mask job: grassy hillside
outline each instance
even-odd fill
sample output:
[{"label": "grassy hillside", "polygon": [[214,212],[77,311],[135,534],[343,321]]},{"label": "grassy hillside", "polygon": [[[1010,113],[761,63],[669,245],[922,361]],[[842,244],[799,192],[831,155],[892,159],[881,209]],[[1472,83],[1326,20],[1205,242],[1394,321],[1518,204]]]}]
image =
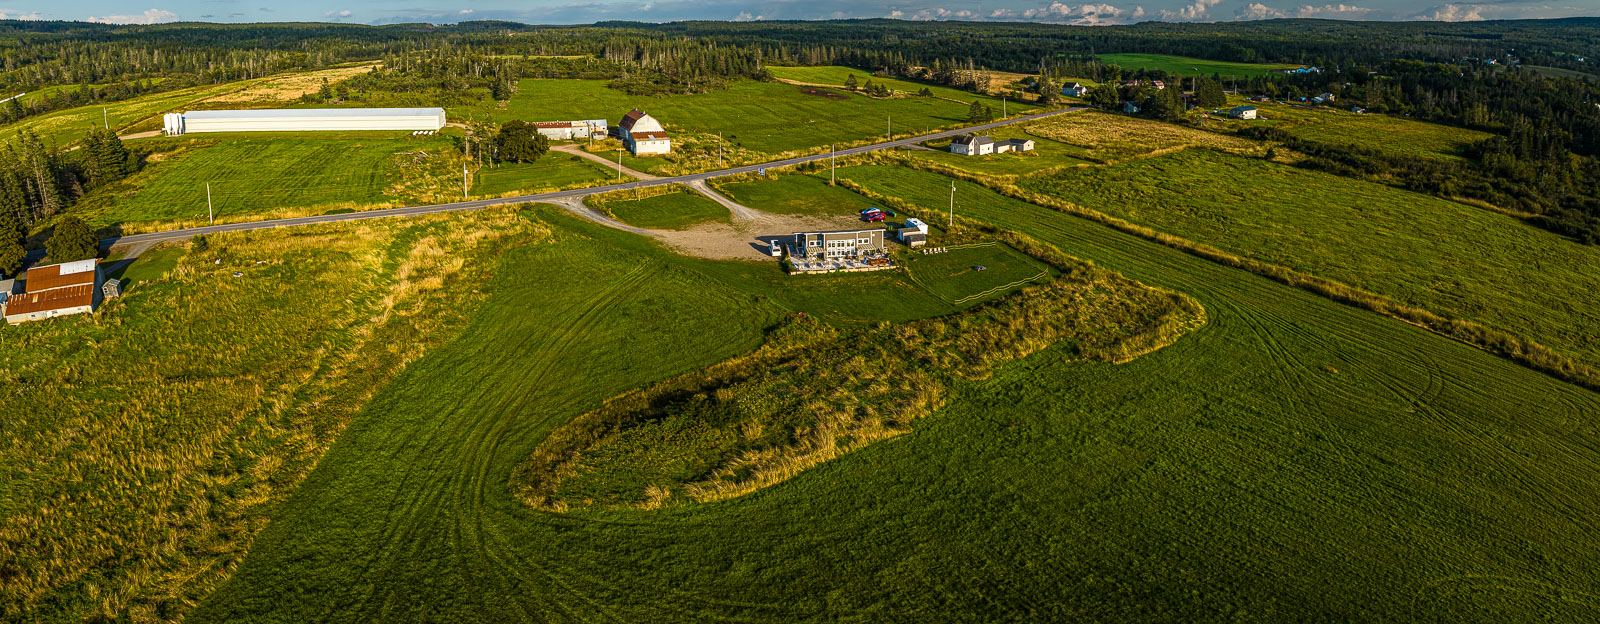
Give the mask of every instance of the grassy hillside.
[{"label": "grassy hillside", "polygon": [[26,118],[18,122],[0,127],[0,142],[12,141],[23,129],[33,132],[46,142],[64,146],[76,142],[92,127],[99,127],[108,122],[113,129],[160,129],[160,120],[155,118],[153,127],[146,128],[138,123],[167,112],[183,110],[186,104],[249,87],[256,81],[239,82],[193,87],[142,96],[119,102],[68,109]]},{"label": "grassy hillside", "polygon": [[1156,54],[1132,53],[1097,54],[1098,59],[1105,64],[1114,64],[1126,69],[1157,69],[1189,76],[1210,76],[1217,74],[1227,78],[1247,78],[1275,73],[1301,66],[1282,64],[1258,64],[1208,60],[1188,57]]},{"label": "grassy hillside", "polygon": [[1312,141],[1339,144],[1355,144],[1399,155],[1457,159],[1465,148],[1492,135],[1484,132],[1411,120],[1387,115],[1351,113],[1347,110],[1354,104],[1340,102],[1338,109],[1306,107],[1273,102],[1269,103],[1250,103],[1259,109],[1263,120],[1251,121],[1229,121],[1229,125],[1269,125],[1282,128],[1294,135]]},{"label": "grassy hillside", "polygon": [[1457,203],[1328,174],[1200,150],[1106,168],[1081,169],[1021,182],[1021,186],[1201,243],[1367,289],[1428,310],[1488,324],[1534,340],[1593,365],[1600,364],[1600,311],[1581,303],[1600,286],[1600,249],[1576,244],[1512,218]]},{"label": "grassy hillside", "polygon": [[[703,94],[640,98],[607,87],[604,81],[527,79],[519,82],[519,89],[505,110],[487,104],[470,110],[477,119],[569,120],[574,119],[609,119],[613,123],[635,106],[643,109],[669,127],[707,134],[721,133],[726,140],[751,150],[774,153],[884,136],[888,118],[893,117],[895,133],[921,131],[966,122],[968,105],[977,95],[968,95],[964,103],[935,98],[904,97],[880,101],[857,94],[809,95],[793,84],[738,81],[727,90]],[[462,115],[467,110],[453,110],[452,115]]]},{"label": "grassy hillside", "polygon": [[[418,363],[371,404],[265,534],[236,575],[190,621],[528,621],[556,614],[573,619],[806,621],[916,619],[983,621],[1226,619],[1446,620],[1594,619],[1597,534],[1588,521],[1600,508],[1586,493],[1600,485],[1600,450],[1591,433],[1600,398],[1437,335],[1048,210],[999,199],[968,206],[965,213],[1029,233],[1106,267],[1199,296],[1211,322],[1174,346],[1122,366],[1072,361],[1065,350],[1051,349],[959,388],[945,409],[918,422],[909,434],[836,460],[749,497],[663,511],[597,510],[557,516],[533,511],[510,499],[505,476],[545,432],[614,393],[719,359],[754,344],[770,314],[757,301],[650,258],[635,238],[576,223],[562,225],[584,235],[505,256],[489,300],[460,339]],[[886,193],[948,188],[942,181],[899,169],[857,168],[849,175]]]},{"label": "grassy hillside", "polygon": [[374,390],[441,339],[480,298],[475,292],[499,245],[539,239],[540,227],[504,210],[476,214],[380,221],[213,236],[206,251],[156,250],[120,272],[131,287],[94,314],[0,328],[0,488],[0,621],[94,621],[96,614],[140,621],[174,620],[229,575],[254,537]]}]

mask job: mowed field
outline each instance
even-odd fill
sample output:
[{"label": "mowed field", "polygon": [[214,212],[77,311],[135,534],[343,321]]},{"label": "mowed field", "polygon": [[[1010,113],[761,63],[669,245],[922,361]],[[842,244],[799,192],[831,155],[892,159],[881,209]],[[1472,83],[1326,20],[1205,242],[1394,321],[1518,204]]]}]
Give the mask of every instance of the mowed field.
[{"label": "mowed field", "polygon": [[[252,138],[230,137],[196,147],[186,147],[180,139],[172,144],[179,149],[158,158],[126,182],[86,197],[74,210],[95,226],[153,221],[206,219],[208,182],[215,216],[227,220],[276,214],[286,209],[318,207],[346,208],[407,199],[407,192],[397,186],[409,172],[425,172],[457,153],[446,138],[341,138],[265,137],[250,134]],[[440,179],[440,184],[452,184],[458,197],[460,191],[459,168],[445,164],[443,174],[453,173],[455,179]],[[411,153],[413,158],[396,159],[400,153]],[[588,168],[578,169],[585,174],[598,173]],[[415,158],[419,152],[428,152],[427,156]]]},{"label": "mowed field", "polygon": [[860,211],[881,206],[857,194],[836,186],[828,186],[827,172],[808,175],[782,175],[770,178],[742,178],[735,181],[712,181],[717,190],[740,204],[775,214],[797,215],[858,216]]},{"label": "mowed field", "polygon": [[717,222],[728,222],[730,218],[729,210],[698,193],[685,189],[677,189],[672,192],[635,199],[627,199],[625,194],[600,204],[605,210],[620,221],[637,227],[653,229],[683,229],[700,223]]},{"label": "mowed field", "polygon": [[[1600,503],[1586,494],[1600,484],[1600,444],[1594,437],[1600,397],[1428,332],[1042,208],[1000,200],[978,202],[963,213],[1021,231],[1143,281],[1193,294],[1206,306],[1209,324],[1169,348],[1121,366],[1070,361],[1050,350],[960,388],[948,407],[919,421],[911,434],[852,453],[750,496],[659,511],[597,510],[560,514],[530,511],[510,497],[507,476],[547,431],[617,392],[749,349],[782,313],[757,295],[653,250],[636,237],[553,215],[558,242],[505,255],[486,303],[459,338],[416,363],[371,402],[262,536],[236,575],[191,616],[190,621],[538,621],[555,614],[568,619],[813,621],[911,619],[994,621],[1260,619],[1500,621],[1541,617],[1580,622],[1600,615],[1599,533],[1590,522]],[[949,181],[886,167],[860,167],[845,175],[880,192],[937,205]]]},{"label": "mowed field", "polygon": [[1484,132],[1376,114],[1361,114],[1349,112],[1349,105],[1313,108],[1275,102],[1250,104],[1258,108],[1263,120],[1249,121],[1230,121],[1226,123],[1245,125],[1268,125],[1281,128],[1298,137],[1322,143],[1359,145],[1398,155],[1452,159],[1461,159],[1460,154],[1469,146],[1492,136]]},{"label": "mowed field", "polygon": [[1141,69],[1157,69],[1188,76],[1205,76],[1220,75],[1226,78],[1247,78],[1282,72],[1285,69],[1292,69],[1301,66],[1282,64],[1258,64],[1208,60],[1189,57],[1155,54],[1132,53],[1097,54],[1098,59],[1103,63],[1117,65],[1126,70]]},{"label": "mowed field", "polygon": [[[605,81],[525,79],[505,110],[489,106],[471,110],[477,119],[514,120],[618,119],[634,107],[642,108],[670,128],[708,134],[721,133],[725,140],[751,150],[775,153],[826,146],[831,142],[843,143],[884,136],[891,116],[896,134],[925,131],[966,122],[969,103],[980,96],[968,94],[963,103],[936,98],[903,97],[879,101],[862,95],[831,92],[832,96],[809,95],[793,84],[737,81],[726,90],[702,94],[641,98],[607,87]],[[992,104],[998,112],[1001,104],[997,98]],[[452,110],[454,116],[466,111]]]},{"label": "mowed field", "polygon": [[596,163],[573,155],[551,150],[534,163],[503,163],[479,169],[476,173],[472,191],[472,195],[493,197],[513,194],[521,194],[583,186],[590,186],[615,182],[615,174]]},{"label": "mowed field", "polygon": [[1506,216],[1467,205],[1343,177],[1204,150],[1190,151],[1103,168],[1076,169],[1020,182],[1019,186],[1224,250],[1363,288],[1418,307],[1457,318],[1477,321],[1538,342],[1594,366],[1600,366],[1600,309],[1584,304],[1585,294],[1600,291],[1600,249],[1575,243]]},{"label": "mowed field", "polygon": [[[843,88],[850,76],[854,76],[860,88],[864,88],[868,81],[885,86],[905,95],[914,95],[927,88],[935,97],[960,101],[969,105],[975,99],[981,99],[977,94],[944,86],[895,78],[873,76],[870,71],[844,66],[814,66],[792,67],[773,66],[767,68],[777,78],[794,82]],[[985,103],[993,106],[997,115],[1003,112],[1001,97],[981,97]],[[1013,99],[1009,103],[1009,112],[1015,114],[1033,107],[1026,103],[1020,103]],[[1002,76],[997,76],[995,86],[999,86]]]},{"label": "mowed field", "polygon": [[974,173],[997,176],[1015,176],[1030,175],[1046,170],[1093,164],[1090,149],[1048,139],[1029,133],[1025,128],[1018,126],[1010,126],[995,129],[986,134],[998,142],[1005,139],[1029,139],[1035,142],[1035,150],[1024,152],[1012,152],[979,156],[970,156],[948,152],[950,139],[926,143],[932,150],[910,150],[904,153],[908,156],[953,166]]}]

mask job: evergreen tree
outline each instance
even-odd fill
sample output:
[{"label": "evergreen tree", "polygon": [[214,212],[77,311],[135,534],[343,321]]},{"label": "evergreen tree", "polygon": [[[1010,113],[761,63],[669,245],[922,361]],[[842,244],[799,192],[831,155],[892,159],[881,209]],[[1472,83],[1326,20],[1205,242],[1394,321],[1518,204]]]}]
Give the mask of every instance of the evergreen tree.
[{"label": "evergreen tree", "polygon": [[1120,96],[1116,87],[1110,84],[1102,84],[1089,90],[1086,99],[1093,106],[1106,110],[1115,110],[1119,107],[1121,100]]},{"label": "evergreen tree", "polygon": [[981,100],[974,100],[969,109],[968,122],[974,124],[984,123],[992,120],[992,110],[985,106]]},{"label": "evergreen tree", "polygon": [[849,74],[844,84],[844,85],[847,90],[854,91],[858,89],[858,83],[856,78],[853,74]]},{"label": "evergreen tree", "polygon": [[68,216],[59,221],[46,244],[47,252],[52,262],[68,262],[93,258],[98,255],[98,240],[85,222],[76,217]]},{"label": "evergreen tree", "polygon": [[26,257],[26,250],[25,246],[26,234],[24,226],[15,216],[5,213],[0,213],[0,276],[14,277],[20,269]]}]

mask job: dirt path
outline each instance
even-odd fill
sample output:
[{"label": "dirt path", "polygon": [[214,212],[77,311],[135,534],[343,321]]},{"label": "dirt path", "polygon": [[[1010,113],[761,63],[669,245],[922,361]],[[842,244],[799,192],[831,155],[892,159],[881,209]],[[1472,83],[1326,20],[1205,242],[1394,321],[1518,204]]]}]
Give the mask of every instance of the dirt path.
[{"label": "dirt path", "polygon": [[[614,170],[620,166],[618,163],[594,153],[586,151],[576,144],[563,144],[551,146],[552,150],[575,155],[596,162]],[[639,180],[656,180],[660,177],[625,167],[620,167],[623,173]]]},{"label": "dirt path", "polygon": [[693,180],[686,183],[687,186],[728,209],[735,223],[746,222],[759,223],[769,220],[773,215],[743,206],[709,188],[703,180]]}]

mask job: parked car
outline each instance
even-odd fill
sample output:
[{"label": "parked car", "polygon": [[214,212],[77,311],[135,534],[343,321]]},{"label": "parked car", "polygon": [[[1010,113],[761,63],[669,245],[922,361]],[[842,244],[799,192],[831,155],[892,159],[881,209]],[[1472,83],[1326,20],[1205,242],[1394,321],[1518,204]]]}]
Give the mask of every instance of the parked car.
[{"label": "parked car", "polygon": [[879,222],[884,221],[887,217],[887,215],[880,213],[873,213],[865,217],[865,220],[869,222]]},{"label": "parked car", "polygon": [[860,210],[859,213],[864,216],[873,213],[878,212],[882,212],[881,208],[873,207],[868,208]]}]

